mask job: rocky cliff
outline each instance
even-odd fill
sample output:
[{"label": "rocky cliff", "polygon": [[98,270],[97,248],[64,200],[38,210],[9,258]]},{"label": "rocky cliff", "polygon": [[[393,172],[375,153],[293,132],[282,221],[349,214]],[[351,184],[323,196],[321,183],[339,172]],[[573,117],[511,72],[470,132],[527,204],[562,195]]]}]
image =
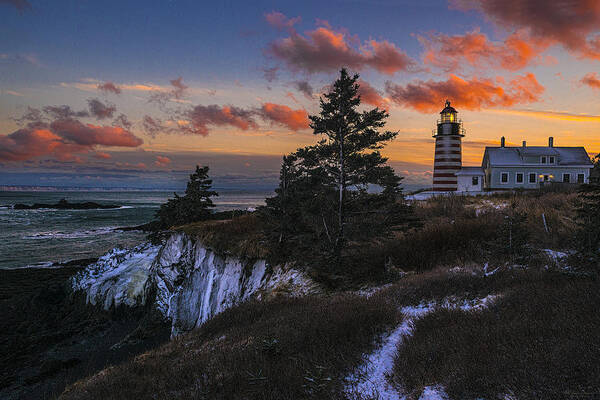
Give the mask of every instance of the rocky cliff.
[{"label": "rocky cliff", "polygon": [[218,254],[197,241],[182,233],[173,233],[163,245],[142,244],[130,250],[114,249],[74,277],[72,282],[74,291],[84,291],[88,303],[101,306],[106,310],[123,306],[136,307],[150,304],[172,323],[172,337],[199,326],[216,314],[238,303],[251,299],[281,293],[292,295],[304,295],[319,291],[318,286],[304,274],[288,265],[271,265],[264,260],[250,260],[229,255]]}]

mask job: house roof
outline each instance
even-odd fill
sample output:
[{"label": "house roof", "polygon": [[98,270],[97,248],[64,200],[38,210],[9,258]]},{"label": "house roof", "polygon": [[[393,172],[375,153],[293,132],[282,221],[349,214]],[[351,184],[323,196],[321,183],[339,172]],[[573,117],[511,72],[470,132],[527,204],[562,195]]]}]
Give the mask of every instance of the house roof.
[{"label": "house roof", "polygon": [[467,176],[481,176],[485,175],[484,171],[482,167],[463,167],[456,173],[457,177],[458,175]]},{"label": "house roof", "polygon": [[537,156],[557,156],[557,162],[555,165],[561,166],[570,165],[593,165],[584,147],[559,147],[537,146],[528,146],[526,147],[486,147],[485,151],[484,158],[488,157],[491,165],[520,165],[524,164],[524,157]]}]

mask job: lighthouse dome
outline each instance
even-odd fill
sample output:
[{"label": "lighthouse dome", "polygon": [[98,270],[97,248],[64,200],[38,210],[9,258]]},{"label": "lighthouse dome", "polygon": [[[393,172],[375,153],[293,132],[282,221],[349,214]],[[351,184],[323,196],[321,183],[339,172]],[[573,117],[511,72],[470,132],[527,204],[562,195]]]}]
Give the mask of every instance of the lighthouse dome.
[{"label": "lighthouse dome", "polygon": [[449,100],[446,100],[445,107],[440,113],[441,114],[447,114],[452,113],[456,114],[457,113],[456,109],[451,106]]}]

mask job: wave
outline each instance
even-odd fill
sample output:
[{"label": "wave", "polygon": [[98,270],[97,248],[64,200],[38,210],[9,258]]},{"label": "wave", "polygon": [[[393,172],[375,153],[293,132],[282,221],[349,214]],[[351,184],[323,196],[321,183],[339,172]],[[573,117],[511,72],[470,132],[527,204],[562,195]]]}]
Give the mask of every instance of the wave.
[{"label": "wave", "polygon": [[7,270],[31,269],[56,269],[63,268],[63,266],[57,264],[52,262],[46,261],[44,262],[40,262],[23,266],[15,267],[4,267],[0,268],[0,269]]},{"label": "wave", "polygon": [[67,239],[83,238],[93,236],[106,235],[104,234],[122,233],[123,231],[119,230],[118,227],[105,227],[96,229],[86,230],[79,230],[71,232],[58,231],[54,231],[38,232],[23,236],[22,239],[28,239],[32,240],[60,238]]}]

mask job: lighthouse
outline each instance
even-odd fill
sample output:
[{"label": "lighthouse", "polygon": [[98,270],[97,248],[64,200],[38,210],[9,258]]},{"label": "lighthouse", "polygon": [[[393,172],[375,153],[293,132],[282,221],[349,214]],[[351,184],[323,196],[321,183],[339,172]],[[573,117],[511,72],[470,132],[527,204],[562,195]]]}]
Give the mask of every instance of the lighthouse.
[{"label": "lighthouse", "polygon": [[437,130],[433,130],[433,136],[436,141],[435,148],[433,186],[433,191],[457,191],[457,178],[456,173],[460,171],[462,166],[462,153],[461,140],[464,135],[464,130],[462,126],[462,122],[458,119],[456,110],[450,105],[450,101],[446,100],[445,107],[440,113],[441,117],[437,124]]}]

